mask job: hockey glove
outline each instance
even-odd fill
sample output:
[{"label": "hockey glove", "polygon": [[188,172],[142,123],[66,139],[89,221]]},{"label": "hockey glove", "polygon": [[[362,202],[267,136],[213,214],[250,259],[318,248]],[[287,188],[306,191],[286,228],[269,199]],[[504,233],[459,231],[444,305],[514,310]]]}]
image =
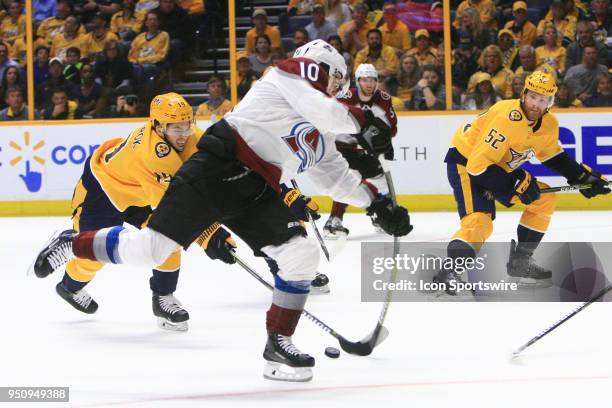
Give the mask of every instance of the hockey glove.
[{"label": "hockey glove", "polygon": [[281,184],[281,197],[286,205],[287,205],[296,218],[302,221],[308,221],[308,212],[314,220],[320,219],[320,214],[318,213],[319,207],[316,202],[309,197],[303,196],[298,189],[290,188],[283,184]]},{"label": "hockey glove", "polygon": [[387,233],[394,236],[402,236],[406,235],[412,231],[413,227],[410,223],[410,217],[406,208],[398,206],[393,208],[392,202],[390,198],[382,195],[380,195],[373,200],[371,204],[367,209],[367,215],[371,217],[373,222],[374,222]]},{"label": "hockey glove", "polygon": [[589,199],[598,195],[603,195],[608,194],[612,191],[608,185],[608,180],[598,172],[591,169],[588,165],[582,164],[583,172],[576,180],[568,180],[570,185],[577,184],[591,184],[591,187],[587,189],[583,189],[579,190],[582,195]]},{"label": "hockey glove", "polygon": [[384,153],[387,160],[392,159],[393,153],[391,129],[383,120],[377,117],[369,110],[364,110],[365,122],[360,133],[356,135],[359,143],[371,153],[376,156]]},{"label": "hockey glove", "polygon": [[232,252],[236,248],[236,244],[230,233],[226,230],[218,223],[215,223],[203,231],[196,241],[204,250],[209,258],[213,260],[218,259],[228,264],[232,264],[236,262]]},{"label": "hockey glove", "polygon": [[514,186],[515,193],[523,204],[528,205],[540,198],[540,189],[537,183],[537,179],[534,177],[532,177],[530,173],[521,169],[523,173],[515,183]]}]

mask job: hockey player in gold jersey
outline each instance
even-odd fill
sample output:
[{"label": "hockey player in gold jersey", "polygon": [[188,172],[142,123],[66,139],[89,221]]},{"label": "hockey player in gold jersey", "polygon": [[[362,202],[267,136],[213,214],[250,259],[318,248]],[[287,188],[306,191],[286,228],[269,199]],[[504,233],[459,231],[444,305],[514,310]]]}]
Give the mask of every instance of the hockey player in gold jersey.
[{"label": "hockey player in gold jersey", "polygon": [[[133,130],[128,137],[107,140],[87,159],[83,173],[75,189],[72,204],[74,230],[81,231],[112,226],[127,222],[139,228],[145,225],[152,210],[157,207],[172,178],[183,162],[197,150],[196,145],[203,134],[203,130],[195,126],[192,107],[177,93],[167,93],[154,98],[151,105],[149,122]],[[154,268],[150,283],[153,294],[153,310],[158,319],[160,327],[171,330],[187,330],[188,313],[173,295],[177,285],[182,251],[178,248],[160,265]],[[73,259],[67,264],[63,279],[56,287],[58,294],[79,311],[93,314],[99,307],[89,294],[83,289],[103,266],[102,262],[83,259]],[[219,254],[214,254],[215,248],[225,247],[226,243],[235,246],[228,232],[218,224],[214,224],[203,232],[197,241],[213,259],[229,255],[226,249]]]},{"label": "hockey player in gold jersey", "polygon": [[[448,256],[453,257],[473,257],[492,233],[495,216],[495,200],[508,208],[516,204],[525,206],[517,230],[518,244],[512,239],[508,271],[510,276],[532,279],[549,279],[552,272],[535,264],[532,255],[548,228],[555,206],[555,193],[540,194],[540,189],[549,187],[520,167],[534,156],[544,165],[567,179],[570,184],[591,184],[591,188],[579,191],[587,198],[610,193],[606,179],[585,164],[579,164],[564,151],[558,142],[559,128],[557,119],[549,110],[552,105],[557,88],[553,77],[548,73],[537,71],[526,78],[524,89],[519,99],[501,101],[480,115],[471,123],[461,127],[456,131],[445,159],[448,178],[453,191],[461,220],[459,229],[453,236],[448,246]],[[461,279],[453,270],[442,270],[437,277],[438,282]]]}]

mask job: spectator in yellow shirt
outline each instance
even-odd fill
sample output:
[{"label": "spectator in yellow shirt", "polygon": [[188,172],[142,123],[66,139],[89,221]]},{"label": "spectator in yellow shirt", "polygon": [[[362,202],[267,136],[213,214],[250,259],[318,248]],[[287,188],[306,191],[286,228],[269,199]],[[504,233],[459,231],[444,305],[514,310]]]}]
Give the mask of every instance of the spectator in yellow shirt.
[{"label": "spectator in yellow shirt", "polygon": [[259,79],[260,75],[255,72],[252,68],[250,61],[249,56],[245,51],[237,52],[236,58],[237,64],[237,86],[238,100],[241,100],[247,93],[256,81]]},{"label": "spectator in yellow shirt", "polygon": [[[512,97],[512,84],[514,77],[514,75],[511,70],[503,67],[503,57],[500,48],[496,45],[489,45],[483,50],[484,60],[484,67],[483,71],[489,74],[491,78],[491,82],[496,90],[499,96],[505,99]],[[477,75],[478,73],[473,74]]]},{"label": "spectator in yellow shirt", "polygon": [[145,20],[145,26],[147,30],[136,37],[133,42],[128,55],[128,60],[134,65],[134,75],[139,85],[143,84],[150,78],[158,75],[160,71],[159,64],[165,60],[168,56],[170,39],[167,32],[159,30],[159,15],[155,10],[147,12]]},{"label": "spectator in yellow shirt", "polygon": [[103,14],[98,12],[94,16],[91,21],[92,27],[92,31],[86,34],[86,47],[88,54],[85,54],[83,57],[93,60],[103,52],[105,44],[110,41],[118,41],[117,35],[107,29],[107,22],[106,18]]},{"label": "spectator in yellow shirt", "polygon": [[195,116],[210,116],[213,123],[223,118],[224,115],[232,109],[232,103],[225,96],[225,83],[219,78],[215,77],[211,77],[208,82],[207,87],[209,97],[207,101],[199,105]]},{"label": "spectator in yellow shirt", "polygon": [[[72,15],[73,11],[73,6],[70,0],[58,0],[57,5],[57,15],[54,17],[49,17],[42,21],[37,30],[37,38],[34,44],[34,48],[40,45],[51,46],[55,37],[63,32],[66,18]],[[79,32],[85,34],[85,29],[80,25]]]},{"label": "spectator in yellow shirt", "polygon": [[431,46],[430,37],[428,30],[424,29],[420,29],[415,31],[416,47],[408,51],[408,55],[412,55],[416,58],[420,66],[423,67],[426,65],[438,65],[439,63],[438,59],[434,51]]},{"label": "spectator in yellow shirt", "polygon": [[550,24],[554,25],[561,34],[560,38],[558,40],[558,45],[566,46],[575,41],[576,37],[576,32],[577,18],[567,14],[563,0],[554,0],[550,7],[550,12],[547,19],[546,17],[539,22],[537,28],[537,41],[543,42],[543,38],[545,27]]},{"label": "spectator in yellow shirt", "polygon": [[135,0],[123,0],[122,5],[122,10],[119,11],[112,16],[110,26],[110,30],[114,33],[124,42],[129,42],[134,39],[137,34],[141,32],[144,20],[144,14],[135,12]]},{"label": "spectator in yellow shirt", "polygon": [[315,4],[320,4],[325,6],[325,0],[289,0],[287,8],[287,13],[290,15],[308,15],[312,14],[313,10]]},{"label": "spectator in yellow shirt", "polygon": [[400,61],[400,66],[396,75],[387,81],[388,87],[390,91],[389,93],[401,99],[405,103],[409,103],[412,98],[412,89],[418,82],[421,78],[421,71],[418,63],[415,57],[404,53]]},{"label": "spectator in yellow shirt", "polygon": [[256,9],[253,13],[253,21],[254,27],[249,30],[246,35],[245,48],[246,51],[249,55],[255,53],[256,37],[263,34],[267,35],[271,42],[272,49],[282,49],[280,30],[278,28],[267,24],[267,12],[263,9]]},{"label": "spectator in yellow shirt", "polygon": [[345,49],[354,57],[355,57],[357,53],[367,45],[367,34],[370,29],[375,28],[374,25],[367,20],[368,6],[362,3],[358,3],[355,7],[352,14],[353,19],[339,26],[338,34],[341,38]]},{"label": "spectator in yellow shirt", "polygon": [[25,38],[21,37],[15,40],[12,47],[10,47],[10,58],[19,62],[21,66],[26,66],[27,53],[27,49],[25,41]]},{"label": "spectator in yellow shirt", "polygon": [[515,40],[521,45],[532,45],[536,37],[537,27],[527,19],[527,5],[525,1],[516,1],[513,3],[512,12],[515,19],[507,22],[504,28],[510,30],[513,34]]},{"label": "spectator in yellow shirt", "polygon": [[86,55],[88,54],[85,34],[79,33],[81,25],[77,17],[71,15],[66,18],[64,22],[64,28],[63,32],[54,37],[51,47],[51,57],[59,57],[64,63],[66,58],[66,52],[68,48],[75,47],[80,50],[81,55]]},{"label": "spectator in yellow shirt", "polygon": [[0,24],[0,37],[11,45],[19,38],[23,39],[25,35],[25,25],[26,21],[25,16],[21,14],[21,5],[17,2],[11,2],[8,7],[8,15],[3,18]]},{"label": "spectator in yellow shirt", "polygon": [[505,68],[512,70],[515,62],[518,55],[519,49],[515,44],[515,40],[511,31],[507,29],[499,30],[498,37],[498,44],[503,55],[503,64]]},{"label": "spectator in yellow shirt", "polygon": [[465,9],[472,7],[478,9],[481,21],[484,27],[496,30],[497,28],[495,16],[496,12],[495,3],[491,0],[463,0],[457,8],[454,24],[455,28],[459,28],[462,14]]},{"label": "spectator in yellow shirt", "polygon": [[384,24],[380,27],[383,37],[383,44],[393,48],[399,58],[402,54],[411,48],[411,42],[409,29],[403,22],[398,19],[397,14],[397,9],[394,3],[390,2],[385,2],[383,6]]},{"label": "spectator in yellow shirt", "polygon": [[382,34],[380,30],[376,29],[370,29],[367,34],[367,46],[357,53],[354,65],[355,69],[361,64],[365,63],[374,65],[380,77],[387,77],[396,73],[399,66],[399,62],[395,52],[392,47],[383,45],[382,40]]},{"label": "spectator in yellow shirt", "polygon": [[557,43],[558,37],[558,33],[555,27],[549,24],[544,31],[544,37],[545,45],[536,48],[535,52],[537,65],[548,64],[557,70],[557,73],[562,76],[565,72],[566,68],[565,64],[566,54],[566,49]]}]

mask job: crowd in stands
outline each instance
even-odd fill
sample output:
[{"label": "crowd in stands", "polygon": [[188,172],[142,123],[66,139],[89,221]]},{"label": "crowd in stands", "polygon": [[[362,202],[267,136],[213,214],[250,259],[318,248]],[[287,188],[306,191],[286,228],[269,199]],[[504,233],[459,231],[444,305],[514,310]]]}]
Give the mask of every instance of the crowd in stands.
[{"label": "crowd in stands", "polygon": [[[294,49],[314,39],[325,39],[343,55],[352,74],[361,63],[373,63],[380,74],[379,87],[391,94],[396,110],[446,110],[444,59],[450,57],[452,77],[452,109],[483,110],[502,99],[519,97],[525,77],[535,70],[544,70],[557,78],[559,89],[555,103],[557,107],[587,107],[612,106],[612,79],[610,71],[612,60],[612,11],[609,0],[544,0],[540,1],[486,0],[451,0],[451,56],[444,56],[442,1],[318,0],[289,0],[286,11],[278,18],[278,26],[270,24],[265,8],[256,8],[251,12],[252,28],[245,34],[244,47],[237,53],[238,99],[242,98],[253,84],[266,70],[292,55]],[[209,19],[206,9],[210,0],[34,0],[34,62],[35,116],[47,119],[90,117],[128,117],[146,114],[147,88],[164,86],[170,71],[198,41],[207,42],[207,38],[194,36],[197,28],[204,32]],[[22,118],[27,110],[27,88],[25,78],[25,22],[23,0],[0,0],[0,116],[2,120]],[[218,118],[230,110],[228,77],[212,77],[208,84],[209,99],[193,109],[200,115],[212,115]],[[246,7],[248,2],[237,1],[238,6]]]},{"label": "crowd in stands", "polygon": [[[206,43],[210,17],[206,7],[219,8],[216,0],[32,0],[33,18],[34,115],[43,119],[65,119],[119,117],[140,117],[147,114],[148,100],[156,93],[171,87],[168,77],[198,42]],[[25,55],[26,27],[24,0],[0,0],[0,116],[4,120],[27,118],[26,59]]]},{"label": "crowd in stands", "polygon": [[612,43],[612,13],[609,0],[585,0],[513,1],[465,0],[458,5],[453,23],[453,55],[452,61],[453,83],[453,104],[455,108],[472,109],[486,109],[498,100],[517,97],[520,93],[525,77],[535,70],[543,70],[553,75],[557,80],[559,88],[555,103],[556,107],[612,107],[611,83]]}]

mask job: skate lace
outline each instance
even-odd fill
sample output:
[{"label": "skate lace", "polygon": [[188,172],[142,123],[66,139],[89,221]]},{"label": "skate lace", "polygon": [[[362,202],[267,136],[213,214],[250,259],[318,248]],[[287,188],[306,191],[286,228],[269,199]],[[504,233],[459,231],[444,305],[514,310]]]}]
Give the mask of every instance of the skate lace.
[{"label": "skate lace", "polygon": [[73,257],[72,250],[72,241],[66,241],[61,244],[54,250],[48,255],[48,261],[54,271],[69,261]]},{"label": "skate lace", "polygon": [[300,350],[292,343],[292,340],[290,336],[288,336],[278,335],[278,343],[281,348],[287,353],[296,356],[302,354]]},{"label": "skate lace", "polygon": [[159,301],[160,307],[166,312],[172,314],[176,313],[182,310],[181,304],[171,293],[170,295],[160,296]]},{"label": "skate lace", "polygon": [[80,305],[85,308],[87,308],[90,304],[92,300],[92,298],[85,290],[81,289],[73,294],[73,300]]}]

